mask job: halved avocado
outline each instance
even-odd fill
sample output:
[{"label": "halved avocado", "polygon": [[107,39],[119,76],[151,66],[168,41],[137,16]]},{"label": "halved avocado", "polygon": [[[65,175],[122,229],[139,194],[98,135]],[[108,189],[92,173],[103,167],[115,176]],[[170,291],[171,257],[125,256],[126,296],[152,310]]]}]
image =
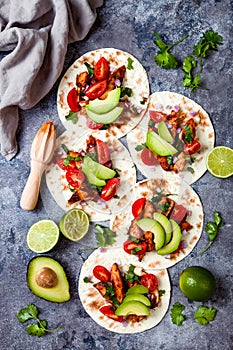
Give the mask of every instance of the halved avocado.
[{"label": "halved avocado", "polygon": [[122,112],[123,108],[121,107],[116,107],[107,113],[99,114],[93,112],[88,108],[88,104],[86,107],[86,112],[89,118],[95,122],[97,123],[108,124],[112,123],[113,122],[119,117]]},{"label": "halved avocado", "polygon": [[[88,175],[89,177],[91,172],[94,176],[95,177],[99,179],[104,180],[110,179],[114,177],[116,173],[113,169],[108,168],[101,164],[96,162],[89,157],[85,157],[82,166],[82,170],[88,178]],[[88,182],[92,183],[91,181]]]},{"label": "halved avocado", "polygon": [[59,303],[67,301],[70,299],[69,284],[64,270],[62,266],[55,260],[51,258],[43,256],[39,256],[31,259],[28,265],[27,274],[27,282],[28,286],[32,293],[42,298],[52,302],[57,302]]},{"label": "halved avocado", "polygon": [[158,125],[158,130],[159,136],[163,139],[168,142],[172,142],[173,140],[173,138],[165,122],[166,121],[161,121]]},{"label": "halved avocado", "polygon": [[133,314],[133,315],[144,316],[149,316],[150,314],[150,312],[147,306],[144,304],[138,301],[127,301],[129,302],[124,302],[116,309],[115,314],[118,316],[125,316]]},{"label": "halved avocado", "polygon": [[91,100],[88,105],[88,110],[97,114],[100,114],[107,113],[115,108],[118,104],[120,99],[121,89],[119,88],[115,88],[115,89],[109,92],[108,91],[108,95],[106,99],[102,100],[99,99]]},{"label": "halved avocado", "polygon": [[172,155],[178,152],[176,148],[175,148],[169,143],[162,138],[155,132],[151,130],[147,132],[146,140],[146,144],[149,149],[153,152],[154,152],[160,156],[167,156]]},{"label": "halved avocado", "polygon": [[165,239],[166,235],[164,230],[161,224],[157,221],[153,219],[149,218],[143,218],[139,220],[135,223],[144,231],[148,231],[153,233],[154,235],[154,237],[155,249],[158,250],[163,247],[163,246],[165,243]]},{"label": "halved avocado", "polygon": [[149,293],[149,289],[146,287],[142,285],[136,285],[128,289],[127,293],[126,291],[126,297],[127,295],[136,294],[145,294]]},{"label": "halved avocado", "polygon": [[165,231],[166,236],[165,239],[165,244],[166,244],[171,240],[172,234],[172,225],[168,218],[163,214],[156,212],[154,212],[153,216],[155,220],[159,222],[161,224]]},{"label": "halved avocado", "polygon": [[150,300],[144,295],[142,294],[138,294],[134,293],[136,294],[130,294],[126,295],[124,299],[123,298],[123,303],[130,301],[138,301],[144,304],[149,307],[151,304]]},{"label": "halved avocado", "polygon": [[159,250],[156,252],[160,255],[166,255],[171,253],[175,251],[179,246],[182,236],[181,230],[179,225],[174,220],[170,219],[170,221],[172,225],[172,238],[170,242]]}]

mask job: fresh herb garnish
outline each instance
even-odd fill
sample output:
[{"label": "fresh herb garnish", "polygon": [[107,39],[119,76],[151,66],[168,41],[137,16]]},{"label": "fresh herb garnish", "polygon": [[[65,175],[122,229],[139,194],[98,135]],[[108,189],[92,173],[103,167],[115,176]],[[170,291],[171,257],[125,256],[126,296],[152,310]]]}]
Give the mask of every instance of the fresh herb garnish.
[{"label": "fresh herb garnish", "polygon": [[214,215],[214,222],[210,221],[211,222],[207,222],[205,229],[208,235],[209,239],[209,244],[197,255],[200,255],[207,251],[209,248],[213,243],[219,231],[220,227],[224,226],[225,224],[219,212],[215,210]]},{"label": "fresh herb garnish", "polygon": [[68,148],[65,144],[61,144],[61,146],[66,154],[68,154],[69,153],[69,149]]},{"label": "fresh herb garnish", "polygon": [[169,52],[174,46],[179,44],[180,43],[188,37],[188,35],[185,36],[178,41],[172,44],[168,45],[161,39],[160,35],[156,32],[155,31],[154,35],[156,39],[154,42],[156,45],[160,50],[157,54],[154,59],[157,65],[162,67],[166,69],[176,68],[178,66],[178,62],[175,56]]},{"label": "fresh herb garnish", "polygon": [[91,65],[87,62],[84,62],[85,65],[87,69],[89,75],[91,78],[94,74],[94,68],[90,66]]},{"label": "fresh herb garnish", "polygon": [[129,267],[128,271],[125,275],[124,278],[125,276],[125,278],[128,282],[133,284],[135,281],[139,281],[140,280],[138,275],[135,274],[134,271],[135,266],[131,264]]},{"label": "fresh herb garnish", "polygon": [[138,253],[138,252],[142,250],[142,247],[140,246],[139,246],[135,247],[135,248],[131,250],[131,254],[133,254],[133,255]]},{"label": "fresh herb garnish", "polygon": [[80,161],[84,158],[80,157],[75,157],[68,155],[64,161],[63,162],[64,165],[67,166],[68,166],[70,161],[72,160],[73,161]]},{"label": "fresh herb garnish", "polygon": [[193,168],[191,167],[187,167],[187,171],[188,171],[192,174],[196,173],[195,172]]},{"label": "fresh herb garnish", "polygon": [[148,126],[152,128],[155,126],[155,122],[150,119],[148,123]]},{"label": "fresh herb garnish", "polygon": [[148,148],[147,147],[146,143],[142,143],[142,144],[136,146],[135,149],[136,151],[140,151],[144,149],[144,148]]},{"label": "fresh herb garnish", "polygon": [[183,128],[185,132],[185,137],[184,139],[185,143],[191,143],[193,139],[193,133],[189,125],[185,125]]},{"label": "fresh herb garnish", "polygon": [[70,121],[74,124],[75,124],[79,121],[78,120],[76,112],[74,112],[70,110],[68,115],[65,116],[66,120],[69,121]]},{"label": "fresh herb garnish", "polygon": [[99,247],[105,247],[109,245],[112,245],[115,241],[116,233],[109,228],[98,224],[96,224],[95,227],[95,235],[97,240],[98,246]]},{"label": "fresh herb garnish", "polygon": [[170,317],[171,315],[172,323],[180,326],[181,326],[184,320],[185,320],[185,316],[181,313],[184,311],[185,307],[185,306],[178,302],[176,302],[173,306],[171,310]]},{"label": "fresh herb garnish", "polygon": [[166,157],[167,159],[167,163],[170,165],[174,164],[173,163],[173,157],[170,155]]},{"label": "fresh herb garnish", "polygon": [[128,56],[127,63],[127,69],[129,70],[133,70],[134,69],[133,64],[134,60],[129,57]]},{"label": "fresh herb garnish", "polygon": [[127,87],[121,87],[121,91],[120,98],[124,97],[125,96],[131,97],[133,94],[133,92],[131,88]]},{"label": "fresh herb garnish", "polygon": [[197,65],[197,61],[191,56],[187,56],[184,60],[183,63],[182,68],[185,74],[184,75],[183,79],[182,86],[190,88],[191,92],[196,92],[197,88],[201,87],[200,86],[201,79],[201,75],[199,74],[194,75],[194,69]]},{"label": "fresh herb garnish", "polygon": [[93,153],[86,153],[84,158],[87,157],[91,158],[92,160],[97,162],[98,161],[97,154],[96,152],[91,152]]},{"label": "fresh herb garnish", "polygon": [[159,296],[163,296],[166,292],[165,290],[159,290],[158,293],[159,291]]},{"label": "fresh herb garnish", "polygon": [[106,287],[106,292],[104,296],[106,296],[110,298],[113,302],[115,305],[119,305],[120,304],[115,295],[113,286],[109,285],[108,283],[104,283],[105,289]]},{"label": "fresh herb garnish", "polygon": [[54,332],[58,331],[60,327],[58,327],[55,329],[48,329],[46,328],[47,324],[47,320],[42,320],[38,318],[39,311],[37,307],[33,304],[28,304],[27,307],[20,309],[16,316],[17,316],[19,322],[23,323],[31,319],[34,319],[38,322],[28,325],[26,328],[26,330],[29,335],[32,335],[40,337],[46,334],[46,332]]},{"label": "fresh herb garnish", "polygon": [[163,212],[165,212],[169,209],[170,205],[170,204],[171,203],[167,202],[163,204],[159,204],[157,207],[159,209]]},{"label": "fresh herb garnish", "polygon": [[214,320],[215,317],[217,312],[217,309],[211,307],[207,307],[202,305],[201,306],[200,305],[194,315],[194,317],[197,323],[198,323],[201,325],[205,325]]},{"label": "fresh herb garnish", "polygon": [[85,283],[95,283],[92,281],[91,280],[89,277],[84,277],[83,280]]},{"label": "fresh herb garnish", "polygon": [[194,47],[193,54],[198,57],[202,58],[206,58],[208,51],[213,50],[218,51],[217,45],[222,45],[222,36],[212,30],[207,30],[202,36],[198,43]]}]

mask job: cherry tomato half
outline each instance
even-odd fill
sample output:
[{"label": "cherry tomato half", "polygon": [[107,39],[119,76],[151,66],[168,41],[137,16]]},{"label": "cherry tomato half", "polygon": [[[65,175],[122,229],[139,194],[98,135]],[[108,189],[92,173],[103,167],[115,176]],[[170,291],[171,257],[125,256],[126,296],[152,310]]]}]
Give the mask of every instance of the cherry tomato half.
[{"label": "cherry tomato half", "polygon": [[171,219],[172,219],[177,222],[181,222],[185,217],[187,213],[187,211],[185,207],[183,205],[175,204],[175,205],[171,213],[170,218]]},{"label": "cherry tomato half", "polygon": [[144,164],[149,166],[156,165],[157,163],[157,161],[153,153],[150,149],[146,148],[144,148],[141,153],[141,159]]},{"label": "cherry tomato half", "polygon": [[76,162],[74,160],[70,160],[68,165],[64,165],[64,160],[67,158],[65,157],[61,157],[63,158],[58,158],[56,161],[56,162],[61,169],[64,170],[68,170],[70,168],[75,168],[76,166]]},{"label": "cherry tomato half", "polygon": [[158,285],[158,281],[157,277],[153,274],[149,273],[146,274],[141,277],[140,283],[144,286],[148,288],[150,292],[154,292],[157,289]]},{"label": "cherry tomato half", "polygon": [[199,142],[195,140],[194,140],[190,143],[188,143],[184,145],[184,153],[187,154],[191,155],[198,152],[199,151],[201,146]]},{"label": "cherry tomato half", "polygon": [[94,75],[97,80],[102,80],[107,79],[110,71],[110,69],[108,61],[103,57],[101,57],[97,62],[94,68]]},{"label": "cherry tomato half", "polygon": [[107,86],[107,80],[104,80],[97,82],[92,85],[87,89],[85,93],[88,98],[92,100],[97,98],[101,96],[106,90]]},{"label": "cherry tomato half", "polygon": [[146,198],[143,197],[138,199],[133,203],[132,208],[132,213],[135,219],[136,218],[137,218],[142,212],[144,208],[146,202]]},{"label": "cherry tomato half", "polygon": [[111,277],[110,273],[104,266],[100,265],[96,265],[93,270],[93,275],[98,279],[103,282],[107,282],[110,281],[110,277]]},{"label": "cherry tomato half", "polygon": [[113,310],[112,311],[112,306],[110,305],[107,305],[103,306],[98,310],[106,316],[118,322],[122,322],[123,320],[123,316],[117,316]]},{"label": "cherry tomato half", "polygon": [[97,150],[98,162],[101,164],[105,164],[110,158],[110,151],[107,144],[101,140],[97,139],[96,142]]},{"label": "cherry tomato half", "polygon": [[145,253],[147,249],[147,245],[146,242],[142,241],[144,242],[137,243],[131,240],[126,240],[128,241],[124,242],[123,247],[124,251],[129,254],[136,255],[140,255]]},{"label": "cherry tomato half", "polygon": [[103,200],[107,201],[113,198],[115,195],[120,184],[120,178],[113,178],[109,180],[108,180],[105,186],[103,187],[100,195]]},{"label": "cherry tomato half", "polygon": [[69,168],[66,173],[66,178],[69,184],[74,188],[79,188],[85,179],[85,175],[84,174],[81,170],[81,169],[74,168]]},{"label": "cherry tomato half", "polygon": [[104,125],[100,123],[96,123],[86,116],[86,123],[87,127],[93,130],[97,130],[101,128],[101,127]]},{"label": "cherry tomato half", "polygon": [[151,120],[155,123],[158,123],[167,119],[167,114],[157,111],[153,110],[149,110],[149,116]]},{"label": "cherry tomato half", "polygon": [[69,91],[69,92],[67,96],[67,102],[71,111],[76,112],[78,112],[80,110],[79,101],[77,94],[77,91],[75,87],[73,88]]}]

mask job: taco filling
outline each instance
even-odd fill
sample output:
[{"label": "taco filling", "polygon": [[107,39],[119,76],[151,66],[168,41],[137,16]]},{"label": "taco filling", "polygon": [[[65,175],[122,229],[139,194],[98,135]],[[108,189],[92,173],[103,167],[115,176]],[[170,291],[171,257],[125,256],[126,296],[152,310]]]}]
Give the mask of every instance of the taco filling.
[{"label": "taco filling", "polygon": [[56,161],[60,168],[65,172],[65,176],[70,190],[72,194],[68,202],[69,205],[79,202],[93,201],[96,202],[101,198],[102,200],[107,201],[111,199],[117,195],[117,191],[120,184],[119,169],[114,170],[110,154],[110,150],[107,144],[103,141],[90,135],[86,141],[86,149],[70,150],[64,145],[62,145],[63,149],[66,153],[66,157],[59,157]]},{"label": "taco filling", "polygon": [[173,255],[177,253],[181,250],[183,245],[182,236],[182,232],[188,232],[193,227],[187,220],[188,213],[186,209],[183,205],[176,203],[174,199],[169,198],[171,194],[167,194],[162,191],[156,194],[149,200],[143,197],[136,200],[132,206],[132,213],[134,218],[131,222],[128,232],[128,238],[123,245],[124,251],[128,254],[136,255],[141,262],[147,252],[151,252],[156,251],[158,255],[166,256]]}]

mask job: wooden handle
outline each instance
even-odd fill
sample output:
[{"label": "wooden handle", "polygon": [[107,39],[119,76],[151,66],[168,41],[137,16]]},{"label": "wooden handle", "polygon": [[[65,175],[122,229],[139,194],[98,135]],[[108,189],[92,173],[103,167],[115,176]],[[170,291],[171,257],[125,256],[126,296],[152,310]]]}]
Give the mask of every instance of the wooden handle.
[{"label": "wooden handle", "polygon": [[21,208],[25,210],[33,210],[36,206],[38,200],[39,192],[40,187],[41,177],[46,166],[46,164],[33,160],[31,160],[31,170],[27,181],[21,197],[20,204]]}]

